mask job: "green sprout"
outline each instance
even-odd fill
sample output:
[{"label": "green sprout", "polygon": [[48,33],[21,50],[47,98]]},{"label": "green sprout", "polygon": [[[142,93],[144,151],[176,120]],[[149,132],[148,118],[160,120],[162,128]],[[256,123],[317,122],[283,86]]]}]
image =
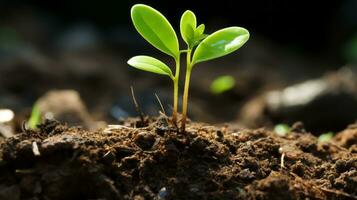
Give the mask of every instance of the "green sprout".
[{"label": "green sprout", "polygon": [[318,142],[320,143],[324,143],[330,141],[332,138],[334,134],[333,132],[329,132],[321,134],[318,138]]},{"label": "green sprout", "polygon": [[186,66],[185,83],[182,104],[182,112],[181,129],[184,133],[186,123],[188,103],[188,95],[190,82],[191,72],[194,66],[199,63],[217,58],[231,53],[240,48],[249,38],[249,33],[246,29],[239,27],[230,27],[219,30],[209,35],[204,34],[205,26],[204,24],[197,26],[196,16],[193,12],[188,10],[183,13],[180,22],[180,30],[182,38],[188,46],[185,50],[180,50],[177,36],[169,21],[160,12],[149,6],[141,4],[135,4],[131,10],[131,18],[136,29],[140,33],[142,37],[159,50],[175,59],[176,67],[175,75],[167,65],[155,58],[146,55],[136,56],[129,60],[128,64],[135,68],[163,75],[166,75],[172,79],[174,86],[173,121],[176,125],[178,108],[178,87],[180,67],[180,53],[186,53]]},{"label": "green sprout", "polygon": [[291,130],[290,126],[286,124],[278,124],[274,127],[274,131],[277,135],[281,136],[285,136],[289,134]]},{"label": "green sprout", "polygon": [[225,76],[221,76],[212,81],[211,86],[210,84],[210,89],[211,93],[212,93],[216,95],[223,93],[230,90],[234,88],[235,84],[235,80],[232,76],[226,75]]},{"label": "green sprout", "polygon": [[28,125],[30,129],[34,129],[38,126],[37,125],[41,123],[41,112],[37,104],[34,104],[33,108],[32,109],[31,115],[28,121]]}]

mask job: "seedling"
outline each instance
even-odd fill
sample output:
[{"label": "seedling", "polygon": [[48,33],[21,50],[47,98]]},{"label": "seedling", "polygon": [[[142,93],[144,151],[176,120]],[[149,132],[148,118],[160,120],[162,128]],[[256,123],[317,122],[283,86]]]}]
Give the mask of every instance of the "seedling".
[{"label": "seedling", "polygon": [[329,142],[332,138],[333,138],[334,134],[333,132],[329,132],[321,134],[318,138],[318,142],[321,143]]},{"label": "seedling", "polygon": [[284,136],[288,135],[290,133],[291,129],[289,125],[285,124],[277,124],[274,128],[274,132],[278,135],[283,137]]},{"label": "seedling", "polygon": [[204,33],[205,28],[204,24],[197,26],[196,16],[193,12],[188,10],[183,13],[180,22],[180,29],[181,35],[187,46],[186,50],[180,50],[177,35],[169,22],[161,13],[149,6],[141,4],[135,4],[131,10],[131,17],[136,30],[152,45],[164,53],[174,58],[176,65],[176,70],[174,75],[168,66],[156,58],[144,55],[131,58],[127,63],[135,68],[159,74],[166,75],[172,79],[174,86],[174,99],[173,120],[175,124],[177,119],[178,95],[178,86],[180,67],[180,53],[186,52],[186,66],[185,83],[183,96],[181,129],[184,133],[186,124],[188,101],[188,96],[192,67],[199,63],[217,58],[231,53],[240,48],[249,38],[249,33],[246,29],[239,27],[230,27],[219,30],[209,35]]},{"label": "seedling", "polygon": [[226,75],[225,76],[221,76],[217,78],[211,83],[210,88],[211,93],[215,94],[216,95],[221,94],[234,88],[235,84],[235,80],[232,76]]},{"label": "seedling", "polygon": [[31,115],[28,121],[28,126],[30,129],[34,129],[38,127],[36,126],[41,123],[41,112],[37,104],[34,104],[33,108],[32,109]]}]

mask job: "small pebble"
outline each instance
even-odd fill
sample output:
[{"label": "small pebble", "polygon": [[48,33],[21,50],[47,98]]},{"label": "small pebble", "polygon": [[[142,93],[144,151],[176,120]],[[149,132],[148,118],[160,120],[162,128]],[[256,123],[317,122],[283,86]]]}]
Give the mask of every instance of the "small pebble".
[{"label": "small pebble", "polygon": [[139,132],[141,133],[137,134],[134,140],[135,144],[141,148],[143,150],[150,150],[154,144],[156,140],[155,135],[154,135],[149,132]]},{"label": "small pebble", "polygon": [[14,112],[12,110],[8,109],[0,109],[0,123],[5,123],[11,121],[14,117]]},{"label": "small pebble", "polygon": [[158,196],[157,196],[159,200],[165,200],[166,199],[168,195],[168,191],[167,191],[166,187],[162,187],[158,193]]}]

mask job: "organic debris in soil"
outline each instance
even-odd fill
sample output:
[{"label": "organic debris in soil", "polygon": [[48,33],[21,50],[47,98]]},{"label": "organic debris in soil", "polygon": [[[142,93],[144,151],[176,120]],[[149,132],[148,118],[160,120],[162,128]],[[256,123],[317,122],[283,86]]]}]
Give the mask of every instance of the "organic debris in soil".
[{"label": "organic debris in soil", "polygon": [[[357,153],[332,143],[319,144],[316,137],[308,133],[295,131],[284,137],[279,137],[270,131],[262,129],[253,130],[211,126],[200,123],[189,123],[185,134],[177,133],[175,128],[167,126],[166,121],[160,118],[156,120],[151,119],[147,127],[135,128],[135,121],[129,120],[120,125],[111,126],[104,130],[93,132],[62,125],[56,122],[47,122],[41,125],[38,131],[27,130],[23,133],[1,142],[0,157],[0,199],[6,200],[33,199],[69,200],[74,199],[237,199],[356,199],[357,191]],[[282,164],[282,153],[284,160]]]}]

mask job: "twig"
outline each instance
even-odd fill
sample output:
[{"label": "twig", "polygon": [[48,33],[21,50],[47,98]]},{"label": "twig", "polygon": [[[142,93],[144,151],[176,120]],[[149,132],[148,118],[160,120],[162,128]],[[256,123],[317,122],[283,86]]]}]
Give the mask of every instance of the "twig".
[{"label": "twig", "polygon": [[[158,95],[155,93],[155,96],[161,108],[162,112],[162,113],[165,117],[166,122],[167,122],[168,125],[169,123],[168,118],[166,114],[165,110],[161,101]],[[174,123],[175,125],[175,122]]]},{"label": "twig", "polygon": [[281,158],[281,160],[280,164],[281,168],[285,168],[284,162],[285,154],[286,153],[282,153]]},{"label": "twig", "polygon": [[164,115],[167,116],[165,110],[161,101],[156,93],[154,93],[155,96],[159,104]]},{"label": "twig", "polygon": [[131,88],[131,93],[132,97],[135,107],[136,111],[139,115],[142,123],[144,123],[145,119],[144,121],[144,114],[141,109],[139,105],[136,100],[134,91],[133,86],[129,87]]},{"label": "twig", "polygon": [[23,120],[21,126],[22,131],[23,133],[27,133],[28,131],[27,127],[27,123],[26,120]]},{"label": "twig", "polygon": [[329,193],[335,193],[333,194],[344,196],[352,199],[356,199],[357,200],[357,196],[351,195],[347,193],[336,190],[334,190],[326,188],[320,188],[321,190]]},{"label": "twig", "polygon": [[36,156],[40,156],[41,155],[36,141],[32,142],[32,150],[34,155]]}]

